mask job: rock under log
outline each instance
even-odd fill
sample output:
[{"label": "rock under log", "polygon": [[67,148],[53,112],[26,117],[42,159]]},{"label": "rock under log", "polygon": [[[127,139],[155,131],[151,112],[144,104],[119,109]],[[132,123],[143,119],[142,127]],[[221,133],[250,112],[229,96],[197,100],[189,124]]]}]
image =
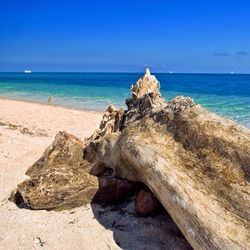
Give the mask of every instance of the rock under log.
[{"label": "rock under log", "polygon": [[156,215],[164,210],[161,204],[152,192],[146,188],[142,188],[138,193],[135,200],[135,208],[138,215],[143,216],[152,216]]}]

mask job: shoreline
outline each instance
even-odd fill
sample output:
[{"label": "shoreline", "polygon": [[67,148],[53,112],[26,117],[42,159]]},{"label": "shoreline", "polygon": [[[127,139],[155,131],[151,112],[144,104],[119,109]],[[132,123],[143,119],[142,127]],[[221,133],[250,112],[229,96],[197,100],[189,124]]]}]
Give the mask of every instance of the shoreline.
[{"label": "shoreline", "polygon": [[[15,98],[0,96],[0,100],[20,103],[25,103],[30,104],[39,105],[47,107],[52,107],[60,109],[68,110],[72,110],[86,113],[87,114],[101,115],[102,116],[109,105],[113,104],[112,103],[108,104],[102,111],[92,109],[88,109],[73,107],[70,106],[57,104],[45,102],[37,100],[37,101],[32,100],[28,100]],[[212,110],[209,111],[213,112],[218,115],[235,122],[240,125],[250,130],[250,123],[245,124],[244,122],[240,122],[235,118],[230,117],[225,115],[220,114],[219,112],[215,112]],[[122,108],[121,105],[120,108]],[[200,105],[202,104],[197,104]],[[1,116],[0,118],[1,120]]]},{"label": "shoreline", "polygon": [[21,99],[6,97],[0,96],[0,100],[3,100],[16,102],[27,103],[41,105],[51,107],[56,107],[65,109],[69,110],[73,110],[85,112],[89,113],[98,114],[102,114],[106,111],[104,110],[103,112],[96,110],[88,110],[86,109],[73,107],[60,105],[51,103],[52,104],[40,101],[36,101],[30,100]]}]

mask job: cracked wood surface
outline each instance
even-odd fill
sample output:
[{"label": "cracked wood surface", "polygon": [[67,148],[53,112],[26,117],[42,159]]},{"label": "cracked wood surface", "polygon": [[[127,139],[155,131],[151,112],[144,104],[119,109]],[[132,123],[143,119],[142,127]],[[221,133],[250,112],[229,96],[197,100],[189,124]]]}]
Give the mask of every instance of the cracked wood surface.
[{"label": "cracked wood surface", "polygon": [[[126,179],[132,181],[141,181],[152,191],[171,216],[186,238],[194,249],[250,249],[250,187],[249,183],[250,171],[250,131],[243,127],[229,120],[216,115],[195,104],[191,98],[179,96],[168,102],[161,97],[159,90],[159,82],[148,72],[131,88],[132,97],[126,100],[127,110],[117,109],[113,106],[109,107],[104,114],[100,127],[91,137],[84,140],[82,153],[84,158],[92,168],[90,174],[101,176],[108,171],[112,177]],[[48,178],[50,185],[54,182]],[[74,195],[69,198],[74,201]],[[78,164],[82,160],[77,160]],[[68,171],[72,171],[69,166]],[[70,185],[66,186],[70,189]]]}]

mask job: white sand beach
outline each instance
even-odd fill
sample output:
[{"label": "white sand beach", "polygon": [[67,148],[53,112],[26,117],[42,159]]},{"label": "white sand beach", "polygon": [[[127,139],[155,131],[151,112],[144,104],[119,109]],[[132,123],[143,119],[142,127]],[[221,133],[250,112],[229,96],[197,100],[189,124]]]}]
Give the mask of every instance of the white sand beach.
[{"label": "white sand beach", "polygon": [[28,178],[24,173],[42,154],[47,146],[51,144],[58,131],[64,130],[80,138],[84,138],[90,135],[97,128],[102,117],[102,113],[69,109],[61,107],[25,102],[4,99],[0,99],[0,216],[0,249],[35,249],[39,248],[48,249],[119,249],[119,244],[124,249],[179,249],[190,249],[189,245],[169,216],[165,214],[159,215],[155,217],[139,218],[134,211],[134,203],[133,199],[119,206],[107,206],[107,207],[88,205],[68,211],[57,212],[53,211],[21,209],[7,199],[19,183]]},{"label": "white sand beach", "polygon": [[113,239],[111,231],[105,229],[95,218],[90,206],[79,208],[72,211],[57,212],[35,211],[19,208],[13,203],[8,200],[9,195],[16,185],[28,178],[24,174],[27,168],[39,158],[47,146],[53,141],[54,137],[59,130],[65,130],[81,138],[88,136],[97,128],[102,115],[99,113],[81,111],[46,105],[1,99],[0,104],[0,184],[0,249],[33,249],[37,247],[35,237],[39,237],[44,242],[44,246],[48,249],[116,249],[117,246]]}]

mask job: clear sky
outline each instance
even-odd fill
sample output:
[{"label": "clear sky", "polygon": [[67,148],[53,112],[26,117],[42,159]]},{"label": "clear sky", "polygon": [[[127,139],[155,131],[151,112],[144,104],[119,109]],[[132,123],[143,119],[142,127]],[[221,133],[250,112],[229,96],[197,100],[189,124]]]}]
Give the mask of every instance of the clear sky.
[{"label": "clear sky", "polygon": [[136,72],[141,71],[148,65],[154,72],[202,72],[227,73],[233,71],[237,73],[250,73],[250,1],[246,0],[231,1],[227,0],[170,0],[139,1],[135,0],[118,1],[77,0],[35,0],[31,1],[21,0],[0,0],[0,71],[22,71],[27,68],[36,71],[83,71]]}]

